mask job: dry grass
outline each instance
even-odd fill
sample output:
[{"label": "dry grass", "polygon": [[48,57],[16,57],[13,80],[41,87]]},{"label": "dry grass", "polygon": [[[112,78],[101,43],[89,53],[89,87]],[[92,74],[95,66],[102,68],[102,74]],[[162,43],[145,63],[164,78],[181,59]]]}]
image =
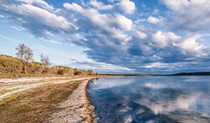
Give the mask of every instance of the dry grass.
[{"label": "dry grass", "polygon": [[17,78],[30,77],[56,77],[54,76],[58,77],[61,77],[63,75],[49,74],[14,74],[4,73],[0,73],[0,78]]},{"label": "dry grass", "polygon": [[71,81],[73,82],[69,82],[61,84],[56,84],[38,87],[24,92],[19,93],[9,97],[10,98],[6,98],[0,102],[0,115],[1,123],[43,123],[47,122],[48,118],[51,114],[57,110],[58,110],[56,105],[60,102],[66,99],[78,86],[81,82],[82,81]]}]

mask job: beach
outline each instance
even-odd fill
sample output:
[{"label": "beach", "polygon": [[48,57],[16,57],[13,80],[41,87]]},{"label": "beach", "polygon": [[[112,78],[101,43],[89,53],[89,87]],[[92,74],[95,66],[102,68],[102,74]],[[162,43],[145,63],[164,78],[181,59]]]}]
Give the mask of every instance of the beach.
[{"label": "beach", "polygon": [[82,82],[77,89],[75,89],[71,95],[64,101],[60,103],[59,102],[59,106],[60,110],[59,110],[50,117],[49,121],[52,123],[78,123],[80,122],[89,123],[93,122],[93,107],[90,103],[87,95],[86,88],[89,80],[86,80]]},{"label": "beach", "polygon": [[90,103],[87,92],[86,91],[88,82],[93,78],[91,77],[79,77],[75,78],[65,77],[54,77],[50,78],[33,78],[11,79],[0,79],[0,119],[2,119],[2,122],[43,122],[60,123],[64,122],[69,123],[81,122],[88,123],[94,122],[94,115],[93,111],[94,107]]}]

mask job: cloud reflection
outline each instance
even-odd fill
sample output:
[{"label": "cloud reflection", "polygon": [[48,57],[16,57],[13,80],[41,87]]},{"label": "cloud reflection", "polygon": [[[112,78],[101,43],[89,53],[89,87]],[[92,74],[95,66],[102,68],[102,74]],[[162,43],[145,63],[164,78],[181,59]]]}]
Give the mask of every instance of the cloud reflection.
[{"label": "cloud reflection", "polygon": [[[94,85],[91,86],[94,86],[93,90],[105,89],[117,87],[131,84],[133,81],[134,83],[133,79],[128,79],[124,77],[119,77],[121,78],[109,78],[103,79],[104,78],[100,79],[100,83],[97,82],[97,80],[94,80]],[[118,81],[115,80],[117,79]],[[108,79],[108,81],[106,80]]]},{"label": "cloud reflection", "polygon": [[187,111],[191,110],[190,108],[195,106],[198,99],[199,99],[200,95],[201,94],[194,94],[187,97],[188,98],[182,96],[178,97],[174,102],[174,100],[166,101],[168,102],[164,101],[160,101],[162,102],[159,104],[155,104],[152,102],[151,101],[149,105],[148,103],[148,107],[150,107],[156,115],[157,114],[167,114],[174,111],[182,110]]},{"label": "cloud reflection", "polygon": [[94,84],[90,84],[89,91],[93,100],[93,103],[96,108],[95,112],[99,118],[99,122],[113,122],[117,123],[128,122],[159,122],[176,123],[180,122],[193,123],[190,121],[197,122],[206,122],[210,121],[210,96],[209,98],[210,90],[210,83],[204,82],[206,83],[201,83],[203,77],[194,77],[197,82],[188,82],[189,78],[193,79],[193,77],[123,77],[121,78],[109,78],[99,79],[99,81],[95,81]]},{"label": "cloud reflection", "polygon": [[153,83],[147,82],[149,83],[145,83],[144,86],[152,89],[156,89],[167,88],[168,86],[164,84],[157,83]]}]

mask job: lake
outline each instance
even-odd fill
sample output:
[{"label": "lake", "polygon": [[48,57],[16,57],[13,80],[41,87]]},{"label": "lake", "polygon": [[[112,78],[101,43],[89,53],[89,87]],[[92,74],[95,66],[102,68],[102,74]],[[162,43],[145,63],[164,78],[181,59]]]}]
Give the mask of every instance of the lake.
[{"label": "lake", "polygon": [[150,77],[124,77],[102,78],[89,82],[88,91],[89,97],[90,95],[91,102],[95,107],[94,111],[96,115],[98,123],[178,123],[182,122],[185,123],[210,123],[210,76],[152,76]]}]

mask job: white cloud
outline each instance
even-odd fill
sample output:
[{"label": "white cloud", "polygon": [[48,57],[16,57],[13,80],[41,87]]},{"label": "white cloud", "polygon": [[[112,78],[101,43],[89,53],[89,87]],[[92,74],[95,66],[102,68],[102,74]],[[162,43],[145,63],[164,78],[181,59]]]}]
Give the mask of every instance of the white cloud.
[{"label": "white cloud", "polygon": [[161,31],[157,31],[156,33],[152,35],[152,39],[155,43],[157,46],[161,47],[165,47],[167,44],[167,39],[165,34]]},{"label": "white cloud", "polygon": [[161,48],[168,46],[168,44],[170,44],[180,39],[181,37],[178,36],[172,32],[169,32],[165,33],[161,31],[158,31],[154,34],[152,34],[152,39],[156,46],[160,47]]},{"label": "white cloud", "polygon": [[64,17],[55,15],[56,14],[51,13],[46,10],[40,8],[29,4],[22,4],[20,5],[4,5],[4,6],[6,10],[19,15],[20,16],[27,16],[27,19],[32,19],[29,21],[35,21],[39,23],[50,27],[53,28],[65,30],[67,31],[68,30],[72,27],[71,26],[70,24]]},{"label": "white cloud", "polygon": [[161,20],[155,17],[151,16],[150,15],[147,19],[148,22],[154,24],[158,24],[162,21]]},{"label": "white cloud", "polygon": [[180,11],[181,10],[185,7],[189,6],[190,2],[187,0],[160,0],[170,8],[176,11]]},{"label": "white cloud", "polygon": [[201,53],[203,48],[203,45],[198,43],[197,42],[196,40],[202,37],[200,36],[202,35],[194,35],[196,36],[188,37],[180,42],[176,44],[178,45],[175,45],[183,50],[183,53],[188,53],[186,52],[195,53]]},{"label": "white cloud", "polygon": [[140,31],[136,31],[136,34],[138,38],[142,39],[146,39],[147,38],[147,34],[144,33]]},{"label": "white cloud", "polygon": [[119,14],[116,15],[116,20],[119,24],[121,28],[127,31],[131,31],[133,24],[132,20],[131,20],[127,18],[123,15]]},{"label": "white cloud", "polygon": [[75,3],[70,4],[68,3],[64,3],[63,6],[67,9],[71,9],[75,11],[82,12],[83,10],[83,8],[79,5]]},{"label": "white cloud", "polygon": [[111,16],[113,15],[107,14],[101,14],[96,10],[92,8],[86,9],[83,8],[79,5],[75,3],[69,4],[70,3],[65,3],[64,6],[67,9],[69,9],[77,12],[86,17],[95,25],[99,26],[99,28],[97,29],[105,30],[111,34],[109,35],[113,37],[111,38],[116,38],[121,40],[125,40],[127,38],[127,34],[124,34],[123,31],[130,31],[132,28],[132,24],[133,24],[131,20],[120,14],[116,14],[116,17]]},{"label": "white cloud", "polygon": [[104,27],[106,27],[107,24],[112,22],[112,18],[114,18],[110,16],[112,15],[103,14],[100,14],[97,10],[93,9],[94,8],[86,9],[82,8],[81,6],[75,3],[70,4],[68,3],[64,3],[64,7],[67,9],[69,9],[77,12],[88,18],[93,22],[98,25]]},{"label": "white cloud", "polygon": [[22,2],[29,4],[31,4],[35,3],[46,9],[48,9],[53,10],[54,8],[54,7],[50,5],[43,0],[16,0]]},{"label": "white cloud", "polygon": [[181,37],[172,32],[168,32],[167,35],[167,39],[172,41],[176,41],[181,38]]},{"label": "white cloud", "polygon": [[136,8],[135,3],[129,0],[121,0],[118,5],[119,5],[120,9],[127,14],[133,14]]},{"label": "white cloud", "polygon": [[5,18],[3,17],[5,16],[0,14],[0,18]]},{"label": "white cloud", "polygon": [[191,1],[185,0],[161,0],[163,4],[164,4],[171,10],[170,14],[170,18],[166,21],[169,23],[170,23],[170,27],[173,29],[192,31],[192,32],[199,31],[205,29],[207,29],[208,30],[210,26],[210,15],[209,17],[210,9],[210,1],[208,0],[189,0]]},{"label": "white cloud", "polygon": [[79,60],[81,61],[76,61],[71,63],[71,65],[70,63],[71,67],[80,68],[78,69],[83,69],[88,70],[86,69],[91,69],[95,71],[102,72],[109,72],[111,71],[115,73],[122,72],[129,72],[133,71],[132,69],[125,67],[123,67],[115,65],[109,64],[102,62],[97,62],[90,60]]},{"label": "white cloud", "polygon": [[49,39],[40,38],[40,40],[42,40],[46,42],[48,42],[54,44],[62,45],[62,43],[61,42]]},{"label": "white cloud", "polygon": [[155,63],[150,63],[143,66],[144,68],[151,69],[158,69],[167,68],[171,68],[176,64],[172,64],[174,65],[168,63],[154,62]]},{"label": "white cloud", "polygon": [[12,28],[18,31],[22,31],[27,30],[25,28],[21,27],[11,26]]},{"label": "white cloud", "polygon": [[95,0],[91,0],[90,2],[90,6],[91,5],[97,9],[98,10],[111,10],[115,7],[114,6],[109,4],[107,5],[106,5],[103,3],[99,1]]},{"label": "white cloud", "polygon": [[44,30],[43,33],[47,36],[53,36],[53,34],[48,30]]}]

